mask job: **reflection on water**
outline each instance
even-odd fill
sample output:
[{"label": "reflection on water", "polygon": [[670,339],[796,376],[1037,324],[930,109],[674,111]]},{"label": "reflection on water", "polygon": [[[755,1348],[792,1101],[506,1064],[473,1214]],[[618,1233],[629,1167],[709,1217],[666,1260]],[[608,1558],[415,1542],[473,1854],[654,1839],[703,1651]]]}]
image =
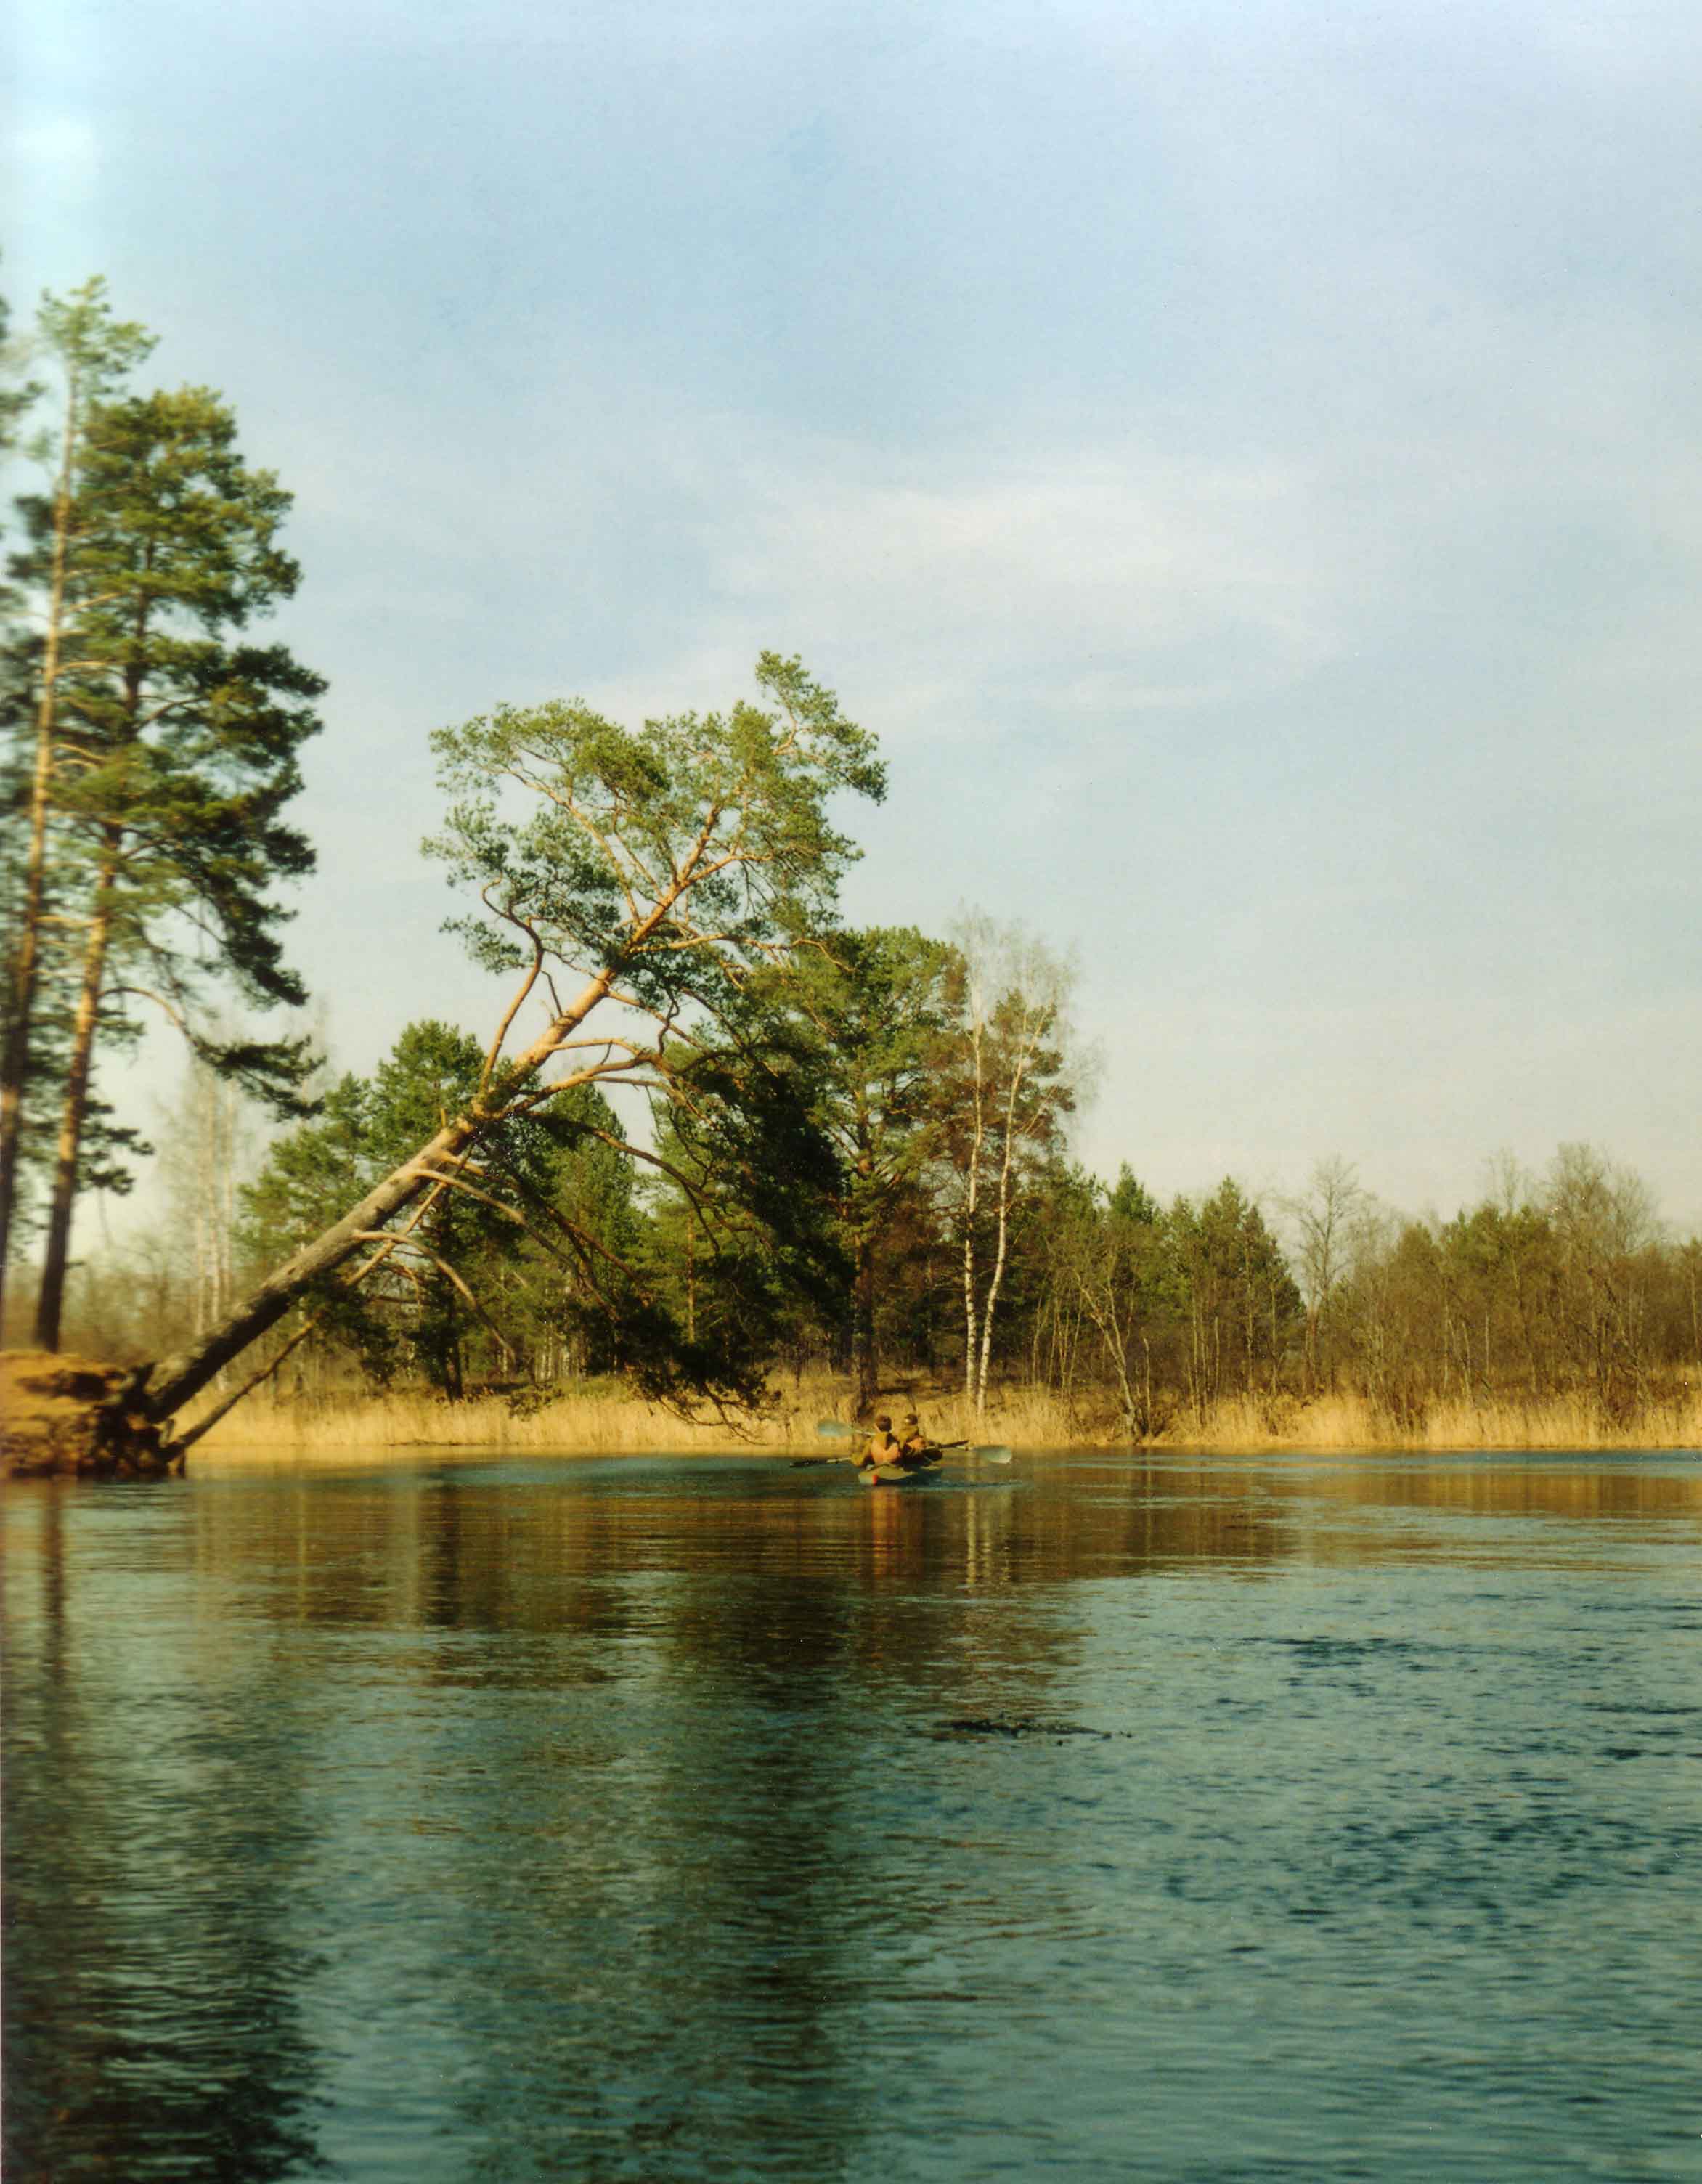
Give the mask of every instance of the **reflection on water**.
[{"label": "reflection on water", "polygon": [[845,1468],[699,1460],[226,1473],[154,1486],[18,1486],[4,1503],[7,2179],[977,2178],[1651,2177],[1701,2174],[1694,2065],[1702,1736],[1697,1656],[1702,1467],[1688,1459],[1163,1463],[1084,1454],[862,1493]]}]

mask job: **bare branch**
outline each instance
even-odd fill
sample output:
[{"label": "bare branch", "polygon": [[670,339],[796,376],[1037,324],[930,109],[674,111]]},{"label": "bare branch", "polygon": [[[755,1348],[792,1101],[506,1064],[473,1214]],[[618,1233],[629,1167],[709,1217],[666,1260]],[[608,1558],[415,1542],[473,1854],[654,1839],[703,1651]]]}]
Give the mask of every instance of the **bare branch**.
[{"label": "bare branch", "polygon": [[[409,1240],[409,1247],[427,1260],[451,1284],[484,1324],[502,1341],[505,1340],[500,1328],[477,1299],[460,1274],[434,1251],[415,1238]],[[356,1232],[363,1240],[389,1240],[388,1231]],[[417,1283],[417,1273],[404,1262],[401,1269]]]},{"label": "bare branch", "polygon": [[[491,1080],[509,1032],[518,1012],[535,987],[542,970],[544,952],[539,935],[531,928],[524,928],[533,948],[533,961],[508,1007],[487,1050],[479,1082],[481,1095]],[[508,921],[517,925],[521,922],[510,916]]]}]

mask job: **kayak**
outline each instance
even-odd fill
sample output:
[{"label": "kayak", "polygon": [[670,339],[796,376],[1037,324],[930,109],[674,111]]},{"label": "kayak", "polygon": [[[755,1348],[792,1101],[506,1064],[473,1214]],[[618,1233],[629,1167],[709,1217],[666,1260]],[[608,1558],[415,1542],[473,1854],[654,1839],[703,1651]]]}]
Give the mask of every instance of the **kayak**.
[{"label": "kayak", "polygon": [[908,1483],[928,1475],[939,1468],[942,1453],[935,1447],[913,1457],[892,1462],[860,1468],[857,1474],[860,1483],[867,1485]]}]

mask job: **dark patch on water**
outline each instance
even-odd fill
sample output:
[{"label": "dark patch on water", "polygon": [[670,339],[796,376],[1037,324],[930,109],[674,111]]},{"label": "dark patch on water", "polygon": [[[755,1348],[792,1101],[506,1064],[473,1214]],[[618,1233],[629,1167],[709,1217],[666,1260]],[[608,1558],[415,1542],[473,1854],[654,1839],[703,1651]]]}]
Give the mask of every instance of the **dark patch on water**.
[{"label": "dark patch on water", "polygon": [[935,1736],[962,1736],[1017,1737],[1036,1736],[1054,1738],[1084,1737],[1108,1741],[1114,1733],[1076,1724],[1022,1716],[980,1716],[955,1719],[936,1724]]}]

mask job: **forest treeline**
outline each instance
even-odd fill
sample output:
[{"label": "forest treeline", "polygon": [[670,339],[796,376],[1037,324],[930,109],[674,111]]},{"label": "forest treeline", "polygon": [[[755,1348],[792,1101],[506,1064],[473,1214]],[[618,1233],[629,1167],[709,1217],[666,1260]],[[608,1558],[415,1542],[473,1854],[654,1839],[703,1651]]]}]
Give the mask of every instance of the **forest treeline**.
[{"label": "forest treeline", "polygon": [[[1333,1158],[1291,1200],[1258,1196],[1236,1180],[1161,1205],[1126,1165],[1113,1181],[1090,1175],[1069,1152],[1091,1037],[1074,1022],[1069,966],[1025,930],[968,912],[946,934],[842,922],[836,891],[857,850],[840,815],[885,790],[874,741],[795,660],[764,654],[751,699],[623,728],[575,699],[497,710],[432,736],[446,817],[425,849],[462,891],[461,942],[507,993],[490,1026],[414,1022],[369,1075],[329,1070],[306,1037],[238,1029],[248,1013],[308,1000],[282,953],[283,884],[311,874],[312,846],[287,820],[321,679],[252,628],[292,594],[300,573],[279,542],[290,496],[241,454],[230,409],[209,389],[131,390],[152,343],[92,284],[43,308],[1,420],[44,480],[19,502],[4,605],[4,1111],[0,1152],[8,1337],[152,1362],[157,1419],[209,1389],[424,1386],[449,1402],[498,1390],[519,1406],[610,1376],[674,1407],[759,1406],[778,1375],[833,1373],[862,1412],[894,1390],[952,1390],[973,1415],[1012,1384],[1046,1390],[1082,1427],[1152,1436],[1238,1398],[1270,1409],[1346,1390],[1411,1428],[1437,1403],[1568,1396],[1605,1423],[1630,1421],[1702,1374],[1702,1245],[1666,1234],[1643,1183],[1588,1146],[1563,1146],[1540,1177],[1500,1162],[1482,1200],[1448,1219],[1398,1217]],[[157,1129],[169,1219],[126,1252],[70,1248],[78,1197],[123,1187],[151,1150],[103,1095],[153,1010],[187,1042],[185,1093]]]},{"label": "forest treeline", "polygon": [[[901,1118],[902,1151],[873,1129],[888,1184],[872,1214],[842,1195],[829,1224],[864,1217],[804,1280],[705,1231],[689,1190],[618,1152],[619,1117],[600,1094],[583,1095],[578,1112],[520,1130],[483,1165],[485,1199],[447,1201],[406,1262],[316,1318],[307,1305],[271,1340],[287,1396],[413,1387],[452,1400],[498,1392],[522,1407],[621,1367],[598,1290],[597,1252],[632,1268],[689,1336],[709,1341],[728,1310],[764,1320],[763,1352],[778,1377],[841,1377],[848,1399],[1046,1390],[1085,1435],[1183,1435],[1244,1398],[1277,1430],[1313,1397],[1356,1396],[1396,1432],[1419,1435],[1433,1411],[1568,1400],[1610,1435],[1702,1381],[1702,1240],[1667,1235],[1642,1179],[1589,1145],[1563,1145],[1541,1175],[1493,1160],[1484,1195],[1449,1218],[1403,1217],[1379,1202],[1343,1160],[1321,1161],[1300,1194],[1260,1200],[1236,1180],[1161,1205],[1127,1167],[1109,1184],[1069,1159],[1061,1126],[1069,1089],[1060,1055],[1039,1088],[1012,1162],[1002,1281],[972,1349],[964,1288],[964,1089],[946,1051],[963,1024],[935,1024]],[[480,1056],[467,1034],[428,1021],[410,1027],[371,1075],[338,1077],[318,1117],[244,1152],[237,1105],[204,1070],[191,1071],[165,1134],[181,1149],[170,1181],[170,1237],[93,1258],[74,1293],[75,1337],[98,1355],[159,1355],[209,1325],[246,1281],[331,1216],[462,1090]],[[586,1254],[578,1264],[553,1248],[538,1214],[556,1210]],[[927,944],[912,931],[853,936],[911,961]],[[985,1215],[983,1274],[997,1258],[996,1219]],[[893,1124],[871,1098],[868,1121]]]}]

